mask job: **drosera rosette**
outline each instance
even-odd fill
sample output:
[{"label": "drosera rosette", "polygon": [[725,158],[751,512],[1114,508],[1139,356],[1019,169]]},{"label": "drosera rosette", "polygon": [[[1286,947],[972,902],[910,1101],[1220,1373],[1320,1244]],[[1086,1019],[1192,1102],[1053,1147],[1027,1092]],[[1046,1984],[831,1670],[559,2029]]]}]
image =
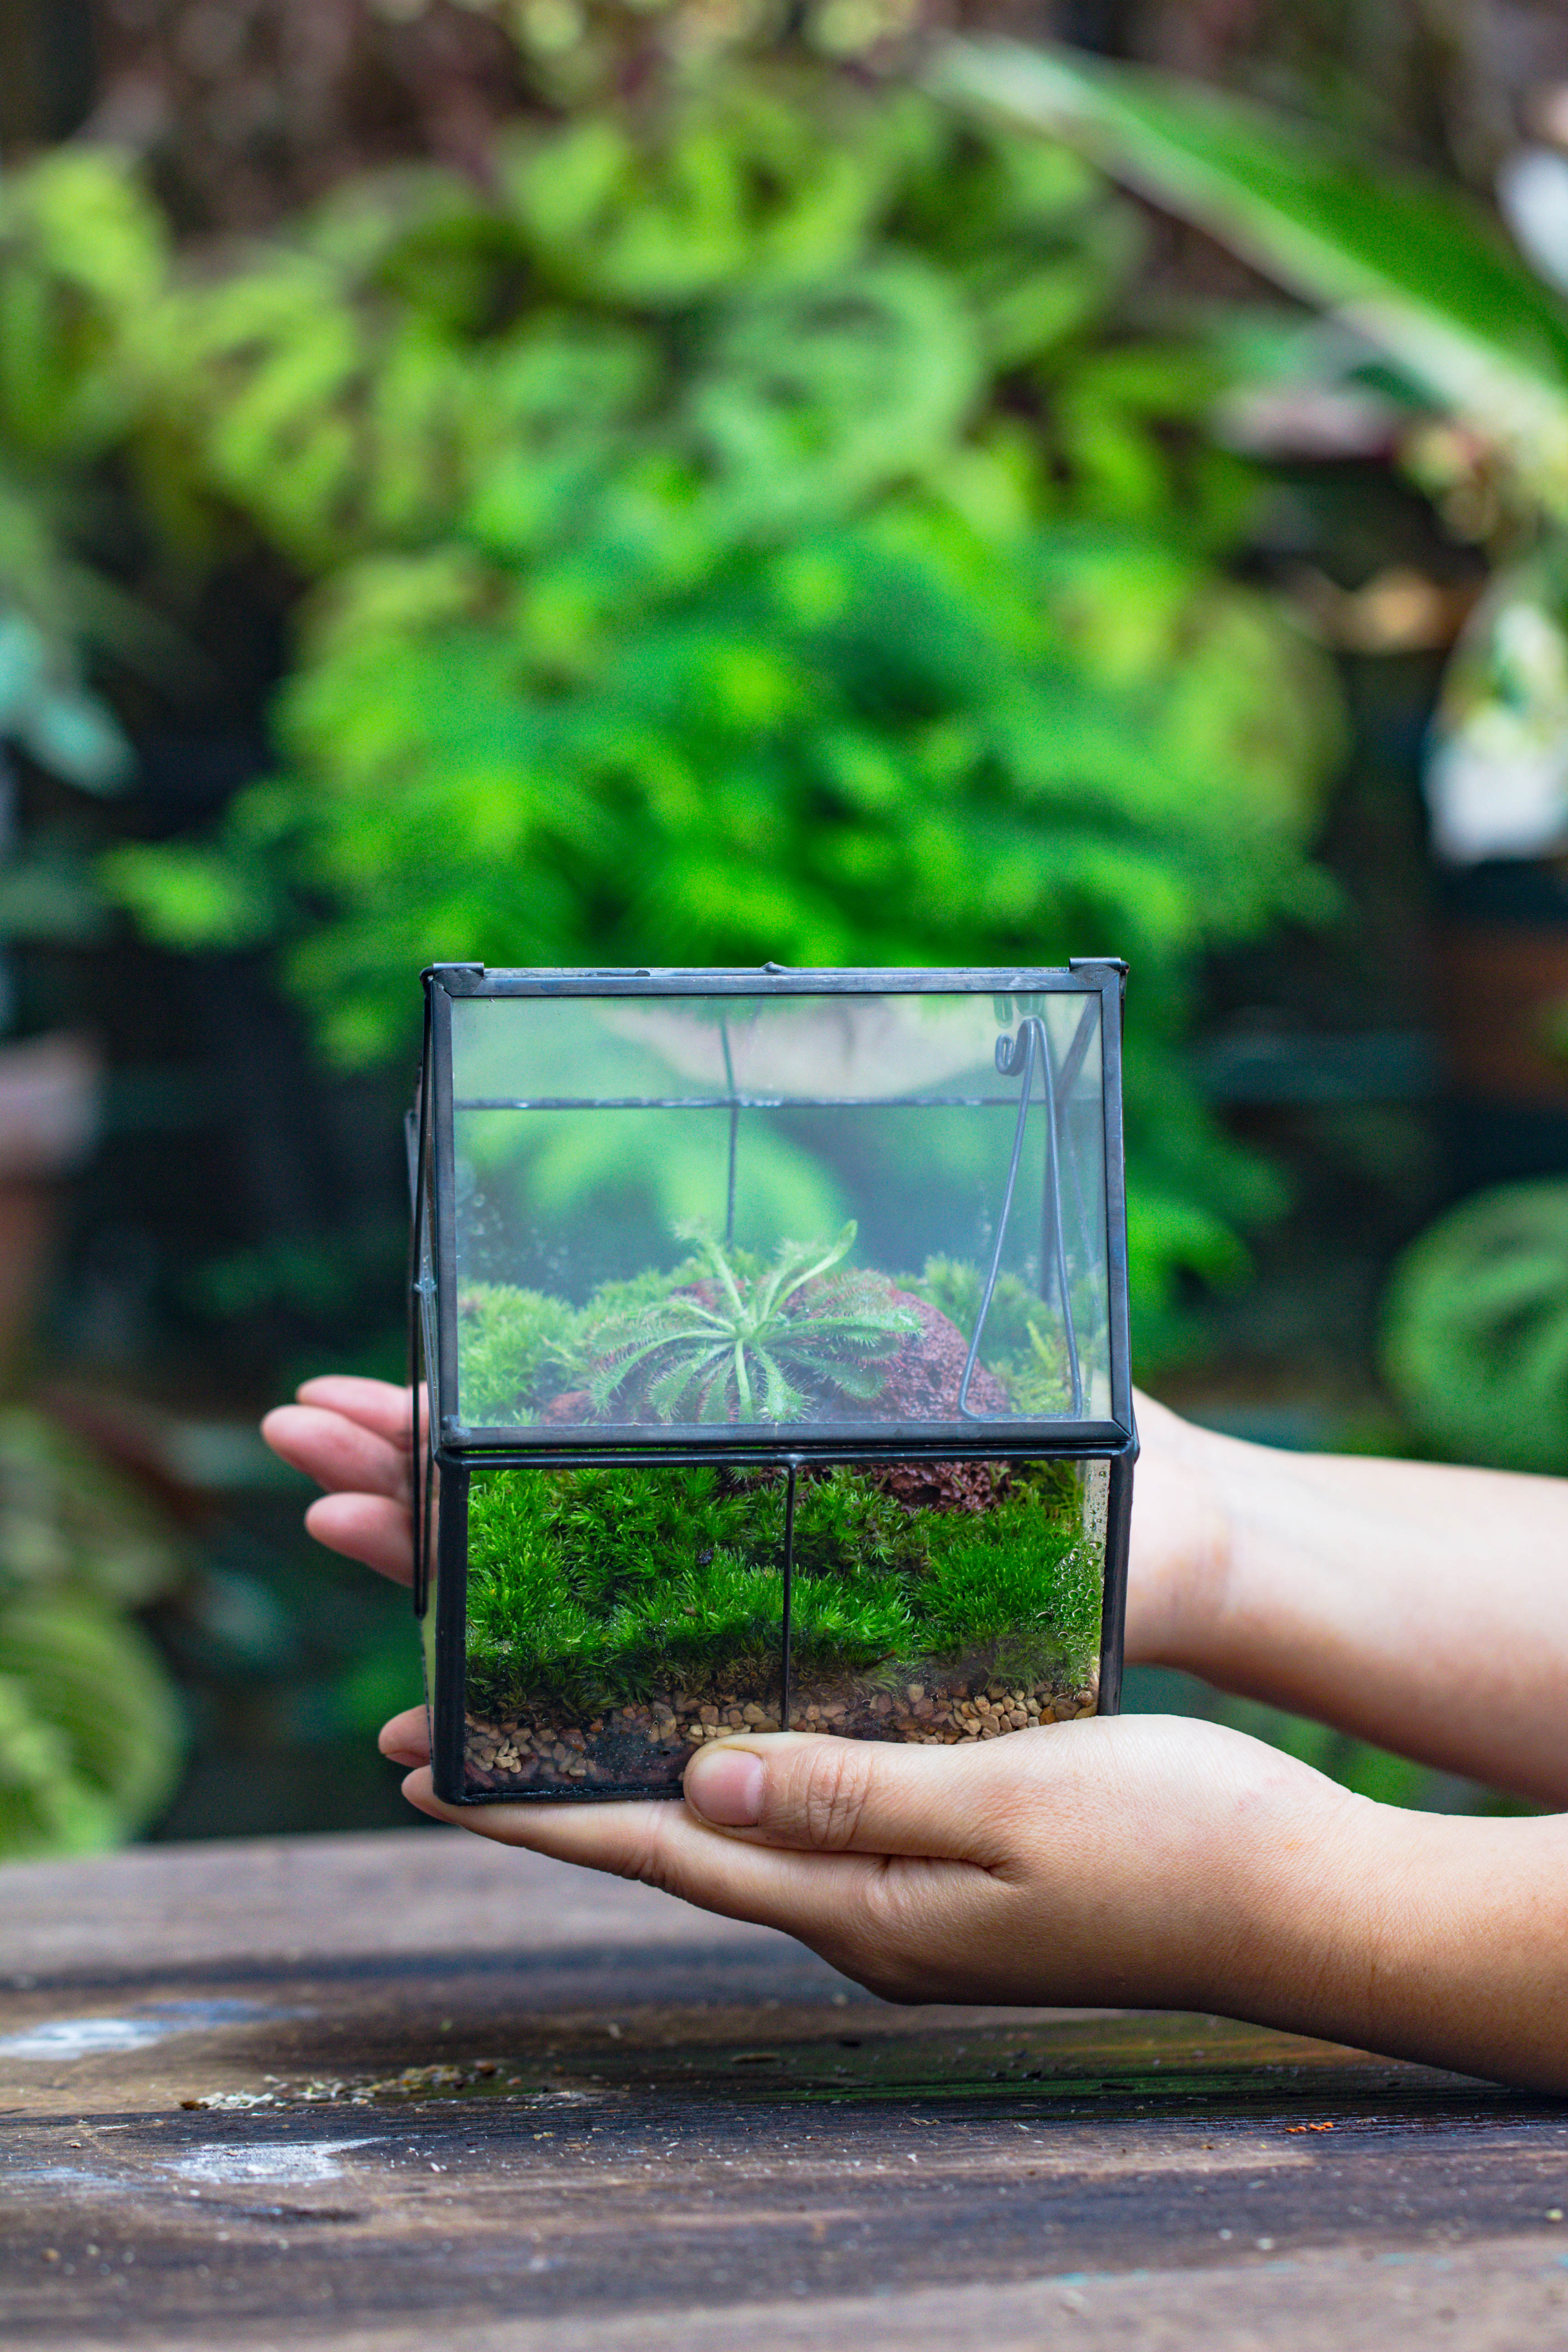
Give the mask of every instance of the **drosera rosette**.
[{"label": "drosera rosette", "polygon": [[692,1244],[702,1273],[689,1285],[622,1315],[610,1314],[595,1329],[586,1392],[601,1419],[645,1417],[673,1423],[809,1420],[839,1398],[868,1404],[880,1393],[893,1356],[921,1328],[915,1314],[896,1303],[888,1279],[865,1271],[838,1271],[855,1244],[858,1227],[851,1220],[833,1242],[783,1241],[763,1270],[749,1274],[706,1228],[689,1223],[678,1229]]}]

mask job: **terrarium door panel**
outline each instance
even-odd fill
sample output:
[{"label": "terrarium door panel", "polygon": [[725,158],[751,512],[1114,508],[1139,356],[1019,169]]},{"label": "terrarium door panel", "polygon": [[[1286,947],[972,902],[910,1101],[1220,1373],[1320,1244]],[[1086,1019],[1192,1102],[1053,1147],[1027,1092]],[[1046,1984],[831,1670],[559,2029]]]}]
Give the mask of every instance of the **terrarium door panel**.
[{"label": "terrarium door panel", "polygon": [[449,1000],[451,1156],[452,1308],[443,1410],[465,1436],[528,1433],[532,1443],[736,1435],[817,1442],[883,1430],[1110,1421],[1111,1413],[1102,991],[1074,992],[469,997]]},{"label": "terrarium door panel", "polygon": [[693,1748],[725,1729],[780,1729],[785,1716],[788,1472],[780,1469],[614,1465],[478,1470],[468,1482],[462,1776],[465,1795],[667,1795],[676,1792]]}]

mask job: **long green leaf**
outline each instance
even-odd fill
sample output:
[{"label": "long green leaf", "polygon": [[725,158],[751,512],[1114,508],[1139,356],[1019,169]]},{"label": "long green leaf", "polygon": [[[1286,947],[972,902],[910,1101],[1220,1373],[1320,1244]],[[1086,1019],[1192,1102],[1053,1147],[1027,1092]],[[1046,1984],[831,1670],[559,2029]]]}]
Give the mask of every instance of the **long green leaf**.
[{"label": "long green leaf", "polygon": [[1196,224],[1289,291],[1332,312],[1394,359],[1436,399],[1502,444],[1544,504],[1568,515],[1568,317],[1480,211],[1436,184],[1353,154],[1324,132],[1191,84],[1047,48],[991,39],[950,41],[937,55],[931,76],[940,94],[1064,140],[1152,202]]}]

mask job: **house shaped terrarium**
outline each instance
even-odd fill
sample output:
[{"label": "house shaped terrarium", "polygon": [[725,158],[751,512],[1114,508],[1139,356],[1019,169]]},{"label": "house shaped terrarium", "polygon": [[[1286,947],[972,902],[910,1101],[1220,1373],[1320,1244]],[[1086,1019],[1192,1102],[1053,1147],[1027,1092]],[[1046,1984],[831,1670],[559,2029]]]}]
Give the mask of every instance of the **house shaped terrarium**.
[{"label": "house shaped terrarium", "polygon": [[731,1729],[795,1727],[864,1738],[954,1744],[1115,1707],[1135,1435],[1130,1387],[1119,1073],[1123,966],[1100,961],[1028,971],[430,971],[421,1094],[410,1123],[417,1609],[424,1619],[436,1790],[450,1802],[668,1796],[696,1747]]}]

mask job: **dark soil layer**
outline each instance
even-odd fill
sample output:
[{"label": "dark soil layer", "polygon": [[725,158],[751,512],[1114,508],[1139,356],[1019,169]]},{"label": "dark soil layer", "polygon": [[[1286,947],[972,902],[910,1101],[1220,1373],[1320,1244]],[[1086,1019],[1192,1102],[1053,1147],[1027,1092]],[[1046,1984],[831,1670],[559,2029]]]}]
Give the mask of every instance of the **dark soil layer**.
[{"label": "dark soil layer", "polygon": [[[685,1694],[614,1708],[580,1723],[561,1720],[559,1710],[523,1712],[493,1721],[467,1718],[466,1783],[474,1794],[605,1795],[632,1791],[654,1795],[677,1792],[689,1754],[709,1740],[779,1727],[779,1702],[718,1693],[705,1699]],[[927,1677],[901,1684],[822,1682],[793,1695],[792,1728],[825,1735],[919,1744],[959,1745],[1091,1715],[1098,1705],[1095,1682],[1012,1686],[980,1670],[945,1675],[926,1667]]]}]

